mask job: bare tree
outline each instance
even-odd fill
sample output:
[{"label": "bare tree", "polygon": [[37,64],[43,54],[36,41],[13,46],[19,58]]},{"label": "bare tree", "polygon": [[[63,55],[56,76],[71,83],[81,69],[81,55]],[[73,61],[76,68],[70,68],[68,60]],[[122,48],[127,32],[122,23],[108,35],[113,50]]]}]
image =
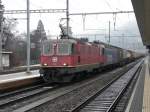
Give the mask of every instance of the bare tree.
[{"label": "bare tree", "polygon": [[15,31],[16,29],[15,28],[17,24],[17,21],[12,19],[5,19],[3,26],[3,36],[2,40],[3,44],[3,48],[9,50],[10,47],[11,49],[11,42],[10,44],[11,40],[13,40],[15,37]]}]

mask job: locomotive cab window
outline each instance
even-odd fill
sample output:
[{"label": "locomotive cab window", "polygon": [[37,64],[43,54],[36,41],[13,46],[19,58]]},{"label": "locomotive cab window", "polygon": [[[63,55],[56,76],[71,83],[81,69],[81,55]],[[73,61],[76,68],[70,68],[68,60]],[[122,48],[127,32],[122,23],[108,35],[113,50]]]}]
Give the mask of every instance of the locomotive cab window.
[{"label": "locomotive cab window", "polygon": [[52,55],[53,53],[53,45],[50,43],[47,42],[43,44],[43,54],[46,55]]},{"label": "locomotive cab window", "polygon": [[58,46],[57,54],[60,55],[70,55],[71,53],[72,48],[72,44],[68,43],[59,43]]}]

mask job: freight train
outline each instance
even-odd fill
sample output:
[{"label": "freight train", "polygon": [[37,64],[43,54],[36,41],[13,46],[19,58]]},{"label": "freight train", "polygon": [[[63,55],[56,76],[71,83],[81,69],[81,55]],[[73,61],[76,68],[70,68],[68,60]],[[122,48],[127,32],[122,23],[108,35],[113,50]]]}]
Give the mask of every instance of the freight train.
[{"label": "freight train", "polygon": [[74,79],[80,77],[84,76],[84,75],[93,71],[99,71],[105,67],[112,67],[126,64],[142,56],[134,52],[117,47],[106,44],[99,42],[91,42],[83,41],[82,39],[66,38],[63,39],[47,40],[43,42],[42,49],[41,57],[40,58],[41,66],[40,73],[44,80],[44,81],[49,82],[69,82]]}]

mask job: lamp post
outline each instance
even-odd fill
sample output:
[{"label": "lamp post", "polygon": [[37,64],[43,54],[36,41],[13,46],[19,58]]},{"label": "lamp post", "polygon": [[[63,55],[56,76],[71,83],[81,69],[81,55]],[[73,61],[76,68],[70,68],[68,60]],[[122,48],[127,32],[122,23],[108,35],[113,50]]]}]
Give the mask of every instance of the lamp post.
[{"label": "lamp post", "polygon": [[31,72],[30,71],[30,5],[29,0],[27,0],[27,73]]}]

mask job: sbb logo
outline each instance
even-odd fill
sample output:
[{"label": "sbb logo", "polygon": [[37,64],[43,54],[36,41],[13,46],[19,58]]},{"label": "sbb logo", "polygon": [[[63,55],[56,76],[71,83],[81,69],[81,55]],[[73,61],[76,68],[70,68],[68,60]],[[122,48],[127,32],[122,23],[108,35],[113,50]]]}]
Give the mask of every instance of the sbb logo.
[{"label": "sbb logo", "polygon": [[57,62],[58,61],[57,57],[52,57],[52,62]]}]

